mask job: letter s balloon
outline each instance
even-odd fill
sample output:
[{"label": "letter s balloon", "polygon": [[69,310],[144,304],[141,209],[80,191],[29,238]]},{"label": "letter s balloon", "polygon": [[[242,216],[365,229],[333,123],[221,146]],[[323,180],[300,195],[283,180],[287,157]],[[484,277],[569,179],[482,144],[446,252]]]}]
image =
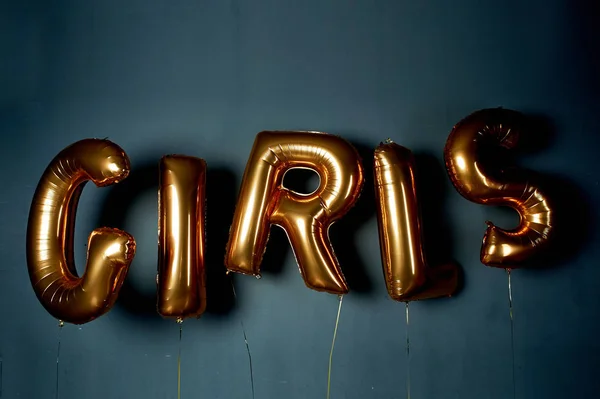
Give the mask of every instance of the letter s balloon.
[{"label": "letter s balloon", "polygon": [[508,230],[502,229],[489,222],[483,240],[480,257],[483,264],[496,267],[509,268],[521,267],[528,261],[545,249],[553,235],[555,220],[555,212],[550,198],[525,171],[511,172],[507,166],[491,161],[490,152],[501,147],[508,150],[516,147],[522,131],[524,116],[516,111],[499,108],[480,110],[461,120],[450,133],[445,147],[444,154],[447,171],[454,186],[461,195],[472,202],[487,205],[511,207],[519,213],[520,221],[516,228]]},{"label": "letter s balloon", "polygon": [[74,262],[73,243],[75,216],[79,197],[86,182],[90,180],[100,187],[117,183],[128,176],[130,168],[128,157],[120,147],[108,140],[86,139],[71,145],[60,152],[48,166],[39,182],[33,198],[29,216],[26,247],[29,275],[34,290],[40,302],[51,315],[62,321],[77,324],[86,323],[109,311],[115,302],[135,252],[135,242],[132,236],[121,230],[109,228],[96,229],[89,235],[86,268],[82,277],[78,277]]}]

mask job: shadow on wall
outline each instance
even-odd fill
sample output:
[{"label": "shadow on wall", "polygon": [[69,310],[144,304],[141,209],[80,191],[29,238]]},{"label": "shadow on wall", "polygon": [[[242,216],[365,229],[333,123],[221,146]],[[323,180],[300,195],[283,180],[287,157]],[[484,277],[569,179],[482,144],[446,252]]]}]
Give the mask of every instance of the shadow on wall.
[{"label": "shadow on wall", "polygon": [[596,103],[598,94],[600,90],[600,76],[597,71],[600,70],[600,58],[597,51],[600,46],[600,35],[598,35],[597,21],[600,19],[600,8],[596,1],[584,0],[573,0],[565,4],[565,18],[570,19],[569,24],[573,38],[569,43],[572,56],[565,58],[572,60],[568,63],[572,71],[576,71],[575,75],[579,82],[577,86],[582,91],[584,96],[593,103]]},{"label": "shadow on wall", "polygon": [[445,204],[450,188],[445,168],[440,160],[432,154],[427,152],[414,152],[416,168],[415,174],[417,197],[421,213],[423,242],[425,255],[428,267],[433,268],[452,263],[458,264],[458,286],[453,296],[459,294],[467,283],[462,268],[454,258],[454,242]]},{"label": "shadow on wall", "polygon": [[238,189],[238,182],[234,173],[229,169],[220,165],[207,164],[206,211],[206,249],[207,297],[207,314],[223,316],[228,314],[234,309],[236,298],[240,293],[240,287],[236,286],[234,296],[233,285],[233,275],[229,276],[225,274],[226,270],[224,264],[225,250],[229,235],[230,226],[232,222],[235,209]]},{"label": "shadow on wall", "polygon": [[[554,241],[557,245],[551,245],[537,258],[533,260],[532,264],[545,268],[565,265],[572,260],[581,252],[592,243],[595,232],[593,228],[597,215],[593,213],[589,194],[571,178],[557,173],[543,173],[531,172],[531,181],[539,185],[542,190],[546,192],[554,206],[556,218],[554,232],[555,232]],[[534,114],[528,114],[521,138],[521,142],[514,155],[517,156],[530,154],[542,151],[552,147],[557,134],[556,127],[551,119],[544,115]]]},{"label": "shadow on wall", "polygon": [[358,249],[360,245],[357,235],[361,228],[367,224],[375,215],[375,205],[373,179],[373,154],[374,148],[361,142],[353,141],[351,143],[359,153],[364,170],[364,182],[361,194],[355,205],[347,214],[334,224],[330,231],[330,235],[333,247],[340,263],[351,293],[367,295],[372,295],[374,291],[373,283],[367,273],[369,262],[379,263],[379,258],[367,260],[361,257]]},{"label": "shadow on wall", "polygon": [[[225,167],[209,164],[207,169],[206,198],[207,217],[206,222],[206,248],[207,308],[204,317],[227,315],[235,308],[235,301],[231,279],[225,273],[223,262],[228,233],[235,205],[237,186],[234,173]],[[101,209],[97,225],[115,227],[128,231],[128,214],[138,198],[149,193],[158,196],[159,178],[159,158],[153,159],[131,169],[129,177],[119,184],[110,187]],[[151,294],[138,289],[130,273],[123,285],[116,306],[144,322],[153,321],[160,322],[162,318],[157,314],[156,303],[157,298],[155,289]],[[147,267],[157,271],[157,262],[152,265],[142,265],[137,267]],[[157,218],[157,215],[147,215],[147,217]],[[237,295],[241,294],[237,288]],[[158,254],[158,246],[155,253]]]},{"label": "shadow on wall", "polygon": [[[231,277],[226,275],[223,263],[226,246],[237,200],[238,182],[233,172],[226,168],[208,163],[207,171],[206,202],[206,231],[207,315],[227,315],[235,308],[235,296],[232,288]],[[355,145],[363,159],[366,171],[366,182],[362,194],[354,208],[331,229],[331,237],[334,248],[344,248],[336,252],[351,290],[360,293],[368,293],[373,289],[366,272],[366,264],[358,255],[356,232],[375,215],[372,179],[372,150],[364,145]],[[107,194],[101,208],[97,225],[120,228],[128,232],[128,216],[137,200],[142,196],[149,194],[157,195],[159,180],[158,158],[152,158],[147,162],[138,162],[139,166],[132,168],[129,177],[119,184],[107,188]],[[152,320],[159,322],[161,320],[156,311],[156,292],[141,291],[130,273],[126,279],[121,290],[116,306],[145,322]],[[279,228],[273,227],[261,267],[261,272],[277,274],[281,272],[290,248],[286,234]],[[285,186],[297,192],[312,192],[316,186],[314,172],[303,170],[295,170],[285,176]],[[137,266],[158,269],[156,264]],[[146,215],[153,218],[157,215]],[[239,288],[235,292],[240,295]]]},{"label": "shadow on wall", "polygon": [[[235,208],[239,184],[234,173],[226,167],[209,164],[207,174],[206,266],[207,276],[207,315],[226,315],[234,309],[235,301],[230,277],[226,276],[223,261],[230,226]],[[538,263],[544,266],[552,266],[566,263],[592,241],[592,217],[589,198],[572,180],[560,175],[536,176],[533,178],[540,183],[554,201],[557,212],[556,228],[558,245],[552,247],[542,255]],[[359,255],[357,232],[375,216],[376,206],[374,195],[372,162],[373,148],[362,143],[353,142],[361,157],[365,171],[365,183],[360,198],[354,207],[331,228],[331,241],[352,292],[369,295],[374,291],[372,282],[367,273],[368,265]],[[453,242],[445,213],[444,201],[448,188],[446,173],[438,158],[428,153],[417,153],[415,155],[417,170],[417,190],[422,219],[425,248],[429,265],[433,267],[452,261]],[[156,195],[158,188],[158,159],[153,159],[133,169],[129,177],[119,184],[110,187],[102,207],[97,225],[121,228],[127,231],[127,216],[138,197],[151,193]],[[511,154],[501,154],[498,162],[508,165],[519,155],[543,150],[551,146],[555,130],[549,120],[543,116],[531,115],[518,149]],[[128,312],[144,319],[161,320],[156,311],[156,292],[149,294],[137,289],[134,281],[127,277],[116,305]],[[261,269],[266,273],[280,274],[290,245],[284,232],[278,228],[273,228]],[[311,192],[316,185],[313,172],[300,171],[286,175],[284,186],[299,192]]]},{"label": "shadow on wall", "polygon": [[[131,211],[137,199],[150,193],[157,195],[158,189],[158,159],[154,159],[133,167],[128,177],[120,183],[107,188],[108,193],[105,198],[100,211],[97,226],[104,226],[122,229],[126,231],[131,231],[128,221],[128,215]],[[150,321],[161,322],[156,310],[156,292],[151,294],[137,288],[130,272],[125,280],[114,308],[123,310],[135,317],[145,322]],[[133,260],[132,267],[140,267],[156,269],[157,264],[149,265],[136,265],[139,258]],[[146,215],[155,219],[158,215]]]}]

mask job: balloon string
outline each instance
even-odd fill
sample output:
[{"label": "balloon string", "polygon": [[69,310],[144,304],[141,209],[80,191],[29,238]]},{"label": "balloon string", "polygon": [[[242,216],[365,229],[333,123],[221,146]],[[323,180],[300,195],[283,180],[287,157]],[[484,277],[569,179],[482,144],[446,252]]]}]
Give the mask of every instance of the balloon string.
[{"label": "balloon string", "polygon": [[4,359],[0,358],[0,398],[2,397],[3,391],[3,360]]},{"label": "balloon string", "polygon": [[250,352],[249,346],[246,333],[243,322],[241,319],[240,322],[242,329],[245,343],[247,351],[249,362],[250,374],[252,397],[254,399],[255,397],[254,380],[253,375],[252,358]]},{"label": "balloon string", "polygon": [[329,399],[330,397],[331,378],[332,364],[333,353],[336,339],[339,322],[340,316],[343,300],[343,295],[339,295],[339,303],[333,336],[332,343],[330,351],[329,360],[328,372],[327,381],[327,393],[326,397]]},{"label": "balloon string", "polygon": [[513,305],[512,293],[511,274],[511,270],[506,268],[508,277],[508,291],[509,307],[509,311],[511,331],[511,342],[512,364],[512,374],[513,394],[513,398],[516,398],[516,387],[515,364],[515,360],[514,337],[514,328]]},{"label": "balloon string", "polygon": [[[252,394],[252,398],[254,399],[255,397],[255,390],[254,385],[253,370],[252,359],[246,332],[243,321],[240,316],[240,323],[242,330],[245,344],[247,352],[249,363],[251,388]],[[231,284],[234,297],[237,301],[237,297],[234,285],[233,286],[233,281],[230,279]]]},{"label": "balloon string", "polygon": [[179,325],[179,345],[178,352],[177,371],[178,375],[177,376],[177,398],[180,399],[181,397],[181,355],[182,333],[182,328],[183,320],[179,319],[178,318],[177,322]]},{"label": "balloon string", "polygon": [[64,322],[61,320],[59,320],[58,329],[57,339],[58,341],[57,346],[56,367],[56,371],[55,392],[55,399],[59,399],[59,363],[61,344],[61,332],[64,325]]},{"label": "balloon string", "polygon": [[406,382],[407,390],[407,399],[411,398],[411,393],[410,385],[411,381],[410,368],[410,350],[409,327],[409,302],[406,302],[405,310],[406,320],[406,343],[407,375],[407,384]]}]

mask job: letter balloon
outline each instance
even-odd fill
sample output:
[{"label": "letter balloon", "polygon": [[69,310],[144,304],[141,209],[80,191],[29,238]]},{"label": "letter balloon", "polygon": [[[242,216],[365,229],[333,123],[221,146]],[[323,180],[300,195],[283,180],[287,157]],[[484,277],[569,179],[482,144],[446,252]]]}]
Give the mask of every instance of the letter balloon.
[{"label": "letter balloon", "polygon": [[525,171],[510,169],[506,165],[492,159],[492,151],[502,148],[509,150],[516,148],[522,131],[524,116],[516,111],[498,108],[480,110],[461,120],[453,129],[448,138],[444,152],[446,167],[450,178],[454,186],[461,195],[470,201],[480,204],[496,206],[507,206],[517,211],[520,217],[519,225],[512,229],[506,230],[498,227],[490,222],[483,238],[480,256],[482,263],[489,266],[505,268],[513,268],[522,267],[526,262],[546,248],[552,236],[556,217],[551,199]]},{"label": "letter balloon", "polygon": [[206,305],[205,270],[204,256],[205,250],[205,200],[206,164],[204,160],[193,157],[178,155],[162,157],[160,164],[159,199],[159,256],[157,281],[158,287],[157,309],[159,314],[167,318],[175,318],[180,321],[187,317],[198,317],[204,312]]},{"label": "letter balloon", "polygon": [[74,261],[74,228],[77,205],[85,183],[90,180],[99,187],[108,186],[119,182],[128,176],[130,168],[128,157],[120,147],[108,140],[86,139],[71,145],[60,152],[48,166],[39,182],[33,198],[29,216],[26,247],[29,275],[34,290],[40,302],[51,315],[62,321],[77,324],[86,323],[108,312],[115,302],[135,253],[135,242],[132,236],[121,230],[110,228],[95,229],[90,235],[88,240],[86,269],[82,277],[78,277]]},{"label": "letter balloon", "polygon": [[[348,288],[328,236],[329,227],[344,215],[357,202],[363,183],[363,168],[357,151],[350,143],[339,137],[319,132],[262,132],[257,135],[245,171],[230,233],[225,260],[228,271],[260,276],[260,266],[267,243],[271,224],[279,226],[286,232],[295,255],[302,276],[308,288],[340,295],[348,292]],[[299,194],[284,187],[283,180],[285,173],[292,168],[303,168],[315,171],[320,176],[320,184],[316,191],[310,194]]]},{"label": "letter balloon", "polygon": [[414,158],[411,150],[389,141],[376,148],[374,156],[375,194],[377,205],[377,214],[383,269],[388,293],[392,299],[403,302],[449,296],[455,292],[458,284],[458,265],[451,263],[432,268],[428,267],[424,253],[420,211],[415,184],[416,175]]}]

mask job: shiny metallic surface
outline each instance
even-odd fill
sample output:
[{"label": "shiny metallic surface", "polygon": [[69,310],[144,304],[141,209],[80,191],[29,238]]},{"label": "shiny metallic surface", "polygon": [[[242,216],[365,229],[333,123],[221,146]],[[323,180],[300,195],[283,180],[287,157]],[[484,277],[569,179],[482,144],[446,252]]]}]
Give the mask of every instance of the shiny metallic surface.
[{"label": "shiny metallic surface", "polygon": [[170,155],[162,158],[160,162],[159,203],[159,252],[157,284],[158,288],[157,310],[162,316],[179,320],[189,317],[199,317],[204,311],[206,307],[205,266],[205,205],[206,163],[203,159],[180,155]]},{"label": "shiny metallic surface", "polygon": [[410,150],[397,144],[390,142],[378,146],[375,150],[374,160],[375,195],[377,206],[377,215],[383,270],[388,293],[392,299],[399,301],[408,301],[449,296],[456,290],[458,282],[458,268],[456,264],[449,264],[433,268],[428,266],[424,252],[420,211],[415,184],[416,175],[414,158]]},{"label": "shiny metallic surface", "polygon": [[127,177],[130,169],[128,157],[120,147],[107,140],[87,139],[76,142],[59,153],[49,165],[40,180],[31,204],[27,233],[27,256],[29,276],[38,299],[50,314],[60,320],[76,324],[86,323],[109,311],[115,302],[135,253],[135,242],[132,236],[121,230],[109,228],[95,229],[89,236],[86,270],[82,277],[78,277],[73,258],[73,238],[77,205],[83,187],[88,180],[100,187],[117,183]]},{"label": "shiny metallic surface", "polygon": [[[277,225],[284,229],[292,246],[300,271],[307,286],[312,289],[337,294],[348,293],[348,288],[328,236],[329,227],[350,209],[358,199],[363,184],[364,174],[359,155],[351,144],[339,137],[319,132],[261,132],[257,136],[245,170],[226,253],[225,262],[228,271],[260,276],[260,265],[266,246],[271,225]],[[292,168],[306,168],[315,171],[320,176],[320,184],[316,191],[310,194],[300,194],[285,188],[282,183],[285,173]]]},{"label": "shiny metallic surface", "polygon": [[510,207],[519,213],[520,221],[518,226],[509,230],[502,229],[489,222],[483,240],[480,257],[482,263],[489,266],[508,268],[521,267],[546,248],[553,232],[555,212],[548,196],[525,171],[508,170],[507,165],[496,163],[488,155],[490,150],[500,147],[510,150],[516,147],[519,141],[523,119],[523,115],[515,111],[498,108],[480,110],[463,119],[455,126],[447,140],[444,152],[447,171],[454,186],[460,194],[468,200],[479,204]]}]

